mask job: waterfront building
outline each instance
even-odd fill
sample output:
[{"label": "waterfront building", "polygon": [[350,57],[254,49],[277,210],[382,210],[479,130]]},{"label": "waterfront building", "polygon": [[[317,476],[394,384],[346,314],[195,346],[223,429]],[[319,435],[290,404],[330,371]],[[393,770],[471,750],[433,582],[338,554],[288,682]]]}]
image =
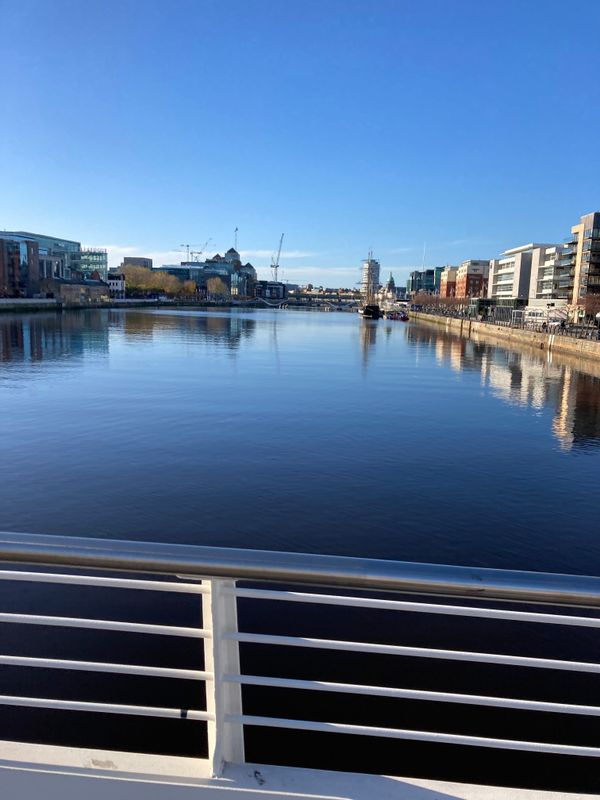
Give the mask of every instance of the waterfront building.
[{"label": "waterfront building", "polygon": [[530,243],[525,245],[509,249],[503,252],[498,259],[492,259],[489,263],[489,274],[487,295],[490,299],[503,300],[524,300],[529,299],[531,278],[532,256],[536,249],[551,247],[553,245]]},{"label": "waterfront building", "polygon": [[426,269],[413,271],[408,276],[406,289],[408,294],[413,295],[422,292],[430,294],[434,293],[435,289],[435,269]]},{"label": "waterfront building", "polygon": [[152,258],[142,257],[124,257],[121,265],[121,269],[127,266],[134,266],[149,269],[153,269],[153,262]]},{"label": "waterfront building", "polygon": [[529,302],[555,300],[560,299],[570,302],[572,293],[573,283],[569,268],[564,265],[565,257],[571,253],[568,245],[556,244],[554,245],[541,245],[533,249],[531,256],[531,267],[529,293]]},{"label": "waterfront building", "polygon": [[487,288],[489,268],[490,261],[486,260],[469,259],[463,262],[456,270],[455,287],[455,296],[460,298],[473,297],[481,297],[485,296]]},{"label": "waterfront building", "polygon": [[255,288],[255,297],[269,300],[284,300],[287,296],[287,287],[285,283],[273,281],[262,280],[256,281]]},{"label": "waterfront building", "polygon": [[445,267],[434,267],[434,294],[440,294],[441,282],[441,277]]},{"label": "waterfront building", "polygon": [[110,300],[109,284],[101,280],[78,278],[67,279],[63,278],[48,278],[40,281],[41,291],[48,297],[54,298],[66,304],[73,305],[87,305],[91,303],[104,303]]},{"label": "waterfront building", "polygon": [[101,280],[106,281],[108,274],[108,259],[107,250],[102,248],[81,248],[78,252],[72,255],[71,260],[71,267],[72,277],[74,277],[73,273],[77,273],[77,277],[88,279],[92,279],[95,273],[99,274]]},{"label": "waterfront building", "polygon": [[563,252],[560,262],[564,269],[563,282],[567,287],[567,280],[571,279],[571,302],[573,306],[584,307],[587,295],[600,295],[600,210],[581,216],[579,223],[571,227],[571,235]]},{"label": "waterfront building", "polygon": [[124,273],[113,271],[108,272],[108,281],[109,291],[111,299],[125,299],[126,293],[126,279]]},{"label": "waterfront building", "polygon": [[90,279],[94,273],[98,273],[102,280],[106,280],[108,269],[108,262],[107,251],[102,248],[82,248],[80,242],[47,235],[24,231],[3,231],[1,237],[18,242],[33,242],[37,243],[38,259],[30,282],[32,286],[36,284],[37,278],[48,279],[52,278],[65,280]]},{"label": "waterfront building", "polygon": [[379,287],[380,267],[380,262],[374,258],[371,250],[368,257],[363,261],[362,268],[361,293],[363,299],[365,303],[370,303],[373,299],[378,291]]},{"label": "waterfront building", "polygon": [[10,233],[0,236],[0,297],[30,297],[39,291],[39,247],[37,241],[20,238],[15,239]]},{"label": "waterfront building", "polygon": [[439,295],[444,298],[454,297],[456,293],[456,281],[457,267],[446,266],[441,273],[440,282]]},{"label": "waterfront building", "polygon": [[190,280],[195,282],[201,294],[207,292],[207,282],[213,278],[220,278],[232,297],[241,298],[250,298],[255,296],[255,286],[257,278],[256,270],[251,263],[242,264],[239,254],[234,248],[230,248],[223,257],[218,253],[202,262],[198,261],[185,261],[177,265],[164,265],[155,269],[171,274],[183,281]]}]

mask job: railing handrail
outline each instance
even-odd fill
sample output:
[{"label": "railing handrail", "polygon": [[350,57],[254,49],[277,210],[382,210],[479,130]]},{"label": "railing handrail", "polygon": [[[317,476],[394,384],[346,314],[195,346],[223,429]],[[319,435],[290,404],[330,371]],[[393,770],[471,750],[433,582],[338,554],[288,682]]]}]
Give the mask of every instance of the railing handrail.
[{"label": "railing handrail", "polygon": [[600,577],[507,570],[315,554],[92,538],[0,532],[0,562],[35,564],[48,567],[82,568],[203,578],[215,577],[276,583],[403,592],[563,605],[600,607]]}]

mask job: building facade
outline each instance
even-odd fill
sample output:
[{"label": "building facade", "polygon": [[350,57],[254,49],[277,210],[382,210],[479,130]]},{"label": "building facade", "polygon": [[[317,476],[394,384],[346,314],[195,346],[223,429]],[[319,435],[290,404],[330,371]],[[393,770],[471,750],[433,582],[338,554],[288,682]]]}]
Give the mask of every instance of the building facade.
[{"label": "building facade", "polygon": [[529,296],[530,303],[534,301],[547,301],[561,299],[569,302],[572,294],[573,282],[572,278],[569,274],[569,269],[565,267],[563,263],[565,257],[569,252],[568,245],[556,244],[554,245],[540,245],[532,250],[531,261]]},{"label": "building facade", "polygon": [[435,292],[435,269],[425,269],[427,270],[414,271],[410,272],[406,287],[407,294],[413,295],[421,292],[431,294]]},{"label": "building facade", "polygon": [[448,266],[443,269],[440,279],[440,286],[439,295],[444,298],[454,297],[456,294],[456,280],[457,268]]},{"label": "building facade", "polygon": [[30,240],[8,238],[8,233],[6,238],[0,236],[0,297],[31,297],[40,291],[39,260],[39,247],[37,242]]},{"label": "building facade", "polygon": [[281,282],[262,280],[255,283],[255,297],[267,300],[284,300],[287,296],[287,286]]},{"label": "building facade", "polygon": [[456,270],[455,289],[455,296],[460,298],[475,297],[483,297],[486,295],[488,280],[489,266],[490,262],[487,260],[480,260],[470,259],[463,262]]},{"label": "building facade", "polygon": [[110,271],[108,274],[108,282],[109,292],[111,299],[125,299],[126,295],[126,279],[124,273]]},{"label": "building facade", "polygon": [[79,252],[71,257],[71,266],[72,278],[76,272],[78,277],[86,279],[91,279],[94,274],[98,275],[102,281],[106,281],[108,274],[108,257],[106,249],[98,248],[81,248]]},{"label": "building facade", "polygon": [[529,298],[531,279],[532,255],[535,250],[550,247],[550,245],[532,243],[509,249],[503,252],[498,259],[491,259],[490,264],[487,296],[491,299],[502,300],[525,300]]},{"label": "building facade", "polygon": [[562,264],[567,274],[572,280],[572,289],[571,302],[573,306],[584,307],[588,295],[600,295],[600,210],[582,216],[579,223],[571,227],[571,236],[563,253]]}]

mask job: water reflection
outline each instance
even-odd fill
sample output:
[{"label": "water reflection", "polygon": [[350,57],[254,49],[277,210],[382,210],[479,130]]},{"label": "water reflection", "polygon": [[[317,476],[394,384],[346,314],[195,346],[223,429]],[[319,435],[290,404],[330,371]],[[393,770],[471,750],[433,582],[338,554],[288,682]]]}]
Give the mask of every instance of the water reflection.
[{"label": "water reflection", "polygon": [[74,314],[43,314],[20,317],[16,316],[0,317],[0,363],[16,362],[22,364],[63,359],[67,356],[82,358],[86,352],[107,353],[109,348],[109,336],[106,312],[91,310]]},{"label": "water reflection", "polygon": [[187,313],[175,314],[123,312],[90,310],[60,314],[38,314],[0,317],[0,364],[22,364],[82,359],[87,354],[108,354],[111,333],[122,334],[125,339],[133,343],[143,340],[152,341],[155,334],[176,332],[180,339],[218,343],[235,352],[243,340],[252,337],[256,328],[256,320],[232,315],[195,315]]},{"label": "water reflection", "polygon": [[[407,337],[413,344],[426,346],[434,349],[437,362],[441,365],[447,362],[454,371],[479,371],[483,385],[489,387],[496,396],[508,403],[529,406],[538,409],[549,408],[553,410],[552,431],[562,449],[600,447],[600,375],[589,374],[571,366],[566,358],[558,357],[546,352],[538,356],[533,353],[508,350],[485,343],[448,334],[442,331],[410,326],[407,330]],[[596,366],[591,363],[580,366],[592,370]]]},{"label": "water reflection", "polygon": [[360,336],[362,359],[363,369],[367,369],[370,356],[374,353],[377,341],[377,333],[378,323],[375,321],[360,319]]},{"label": "water reflection", "polygon": [[126,338],[138,340],[143,339],[152,340],[155,334],[176,332],[180,338],[197,341],[202,340],[219,344],[235,351],[244,339],[250,339],[255,332],[257,323],[255,319],[235,314],[226,314],[210,313],[200,314],[192,312],[167,312],[149,313],[145,311],[137,312],[133,310],[125,312],[109,312],[108,323],[113,330],[122,332]]}]

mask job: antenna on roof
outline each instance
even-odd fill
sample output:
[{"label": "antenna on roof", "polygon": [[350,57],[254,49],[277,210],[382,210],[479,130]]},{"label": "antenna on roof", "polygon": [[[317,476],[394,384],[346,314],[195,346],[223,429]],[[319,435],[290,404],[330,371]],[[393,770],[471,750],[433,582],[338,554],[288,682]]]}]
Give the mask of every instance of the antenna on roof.
[{"label": "antenna on roof", "polygon": [[234,248],[237,252],[238,240],[238,227],[236,227],[234,233]]}]

